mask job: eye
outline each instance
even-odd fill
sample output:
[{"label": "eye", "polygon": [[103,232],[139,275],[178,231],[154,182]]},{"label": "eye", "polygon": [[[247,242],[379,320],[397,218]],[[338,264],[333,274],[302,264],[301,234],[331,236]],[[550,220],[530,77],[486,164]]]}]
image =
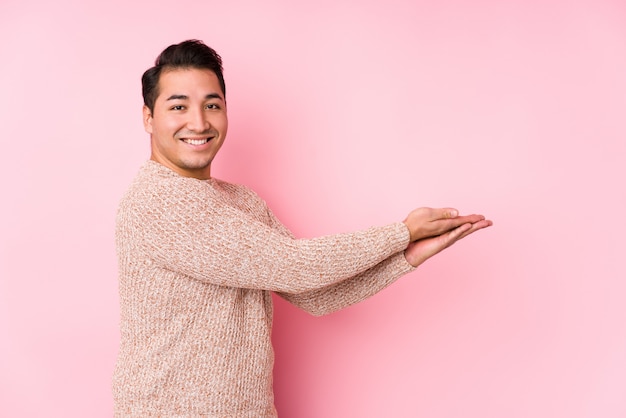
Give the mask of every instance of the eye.
[{"label": "eye", "polygon": [[207,104],[206,107],[208,109],[216,110],[220,109],[220,106],[217,104],[213,103],[211,104]]},{"label": "eye", "polygon": [[175,110],[177,111],[184,110],[185,107],[182,105],[175,105],[171,107],[170,110]]}]

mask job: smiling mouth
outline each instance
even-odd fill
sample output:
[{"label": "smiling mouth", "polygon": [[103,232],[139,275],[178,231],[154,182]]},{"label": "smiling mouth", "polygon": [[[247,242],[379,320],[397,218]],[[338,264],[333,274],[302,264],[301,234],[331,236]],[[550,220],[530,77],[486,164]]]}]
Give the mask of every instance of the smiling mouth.
[{"label": "smiling mouth", "polygon": [[201,145],[205,144],[211,140],[212,138],[213,137],[209,138],[195,139],[186,138],[180,139],[184,142],[191,145]]}]

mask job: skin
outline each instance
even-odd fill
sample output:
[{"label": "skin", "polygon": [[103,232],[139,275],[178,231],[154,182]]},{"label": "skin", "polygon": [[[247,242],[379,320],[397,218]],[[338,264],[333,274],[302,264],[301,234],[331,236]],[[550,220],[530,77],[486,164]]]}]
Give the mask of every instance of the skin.
[{"label": "skin", "polygon": [[143,107],[144,129],[151,135],[151,159],[169,168],[183,176],[209,180],[211,163],[225,140],[228,126],[226,102],[217,77],[211,70],[190,68],[164,71],[160,76],[158,87],[159,94],[155,101],[153,113],[147,106]]},{"label": "skin", "polygon": [[[211,163],[224,142],[228,126],[226,102],[217,77],[212,70],[190,68],[163,71],[158,84],[159,93],[152,111],[144,105],[143,112],[144,128],[151,136],[151,159],[169,168],[183,176],[209,180]],[[471,234],[493,224],[482,215],[472,215],[460,216],[458,210],[451,208],[418,208],[409,213],[404,222],[410,233],[410,242],[405,251],[405,258],[415,268],[431,257]]]},{"label": "skin", "polygon": [[475,232],[493,225],[492,221],[488,220],[482,215],[474,215],[459,216],[458,210],[451,208],[441,208],[437,209],[427,208],[418,208],[410,213],[404,222],[410,232],[410,242],[405,252],[405,257],[412,266],[417,267],[429,258],[449,247],[458,241]]}]

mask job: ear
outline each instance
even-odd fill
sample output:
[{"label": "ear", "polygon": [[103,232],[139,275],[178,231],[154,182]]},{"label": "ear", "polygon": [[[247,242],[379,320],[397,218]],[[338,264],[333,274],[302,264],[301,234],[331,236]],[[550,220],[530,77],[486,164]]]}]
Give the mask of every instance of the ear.
[{"label": "ear", "polygon": [[147,133],[152,134],[152,119],[153,121],[152,113],[149,108],[145,105],[143,107],[143,118],[144,128]]}]

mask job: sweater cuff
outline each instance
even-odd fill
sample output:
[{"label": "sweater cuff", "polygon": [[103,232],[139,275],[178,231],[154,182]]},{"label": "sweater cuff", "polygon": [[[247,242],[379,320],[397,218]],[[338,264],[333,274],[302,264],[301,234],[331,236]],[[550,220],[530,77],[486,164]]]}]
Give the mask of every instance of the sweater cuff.
[{"label": "sweater cuff", "polygon": [[398,237],[403,237],[399,240],[404,244],[398,249],[398,252],[392,256],[390,260],[393,265],[393,271],[400,275],[403,275],[415,270],[417,267],[412,266],[406,259],[404,252],[406,248],[410,242],[410,232],[408,228],[404,222],[399,222],[395,224],[396,226]]},{"label": "sweater cuff", "polygon": [[398,222],[394,224],[395,230],[395,235],[397,238],[399,244],[398,251],[404,251],[410,242],[410,232],[407,226],[402,222]]}]

